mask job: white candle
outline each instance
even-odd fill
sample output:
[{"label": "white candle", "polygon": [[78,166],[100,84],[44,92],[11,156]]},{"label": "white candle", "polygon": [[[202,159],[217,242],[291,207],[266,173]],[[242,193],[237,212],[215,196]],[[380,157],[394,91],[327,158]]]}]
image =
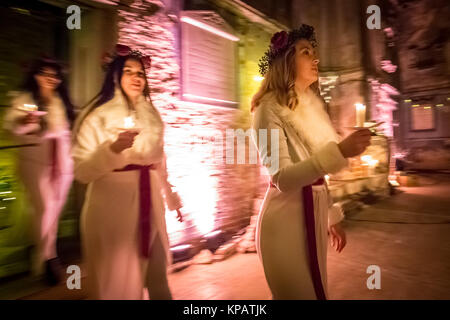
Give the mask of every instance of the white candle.
[{"label": "white candle", "polygon": [[355,105],[356,109],[356,126],[358,127],[362,127],[364,126],[365,118],[366,106],[360,103],[356,103]]},{"label": "white candle", "polygon": [[132,117],[130,116],[124,118],[124,128],[127,129],[134,128],[135,124]]}]

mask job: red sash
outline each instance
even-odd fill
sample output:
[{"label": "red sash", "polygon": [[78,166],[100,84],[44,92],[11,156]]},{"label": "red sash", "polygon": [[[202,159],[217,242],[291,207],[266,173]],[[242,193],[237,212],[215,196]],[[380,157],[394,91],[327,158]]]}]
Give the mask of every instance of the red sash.
[{"label": "red sash", "polygon": [[49,139],[50,149],[50,159],[51,163],[50,174],[50,180],[51,182],[54,186],[54,190],[56,198],[59,199],[60,195],[60,182],[61,176],[59,158],[58,150],[59,146],[59,142],[57,138],[51,138]]},{"label": "red sash", "polygon": [[139,170],[140,175],[139,180],[139,194],[140,202],[139,227],[140,247],[141,255],[146,258],[148,258],[150,254],[150,236],[151,232],[150,228],[150,224],[152,205],[151,199],[150,178],[150,174],[149,169],[155,169],[153,165],[146,166],[136,165],[131,164],[121,169],[113,170],[118,172],[122,171],[126,171]]}]

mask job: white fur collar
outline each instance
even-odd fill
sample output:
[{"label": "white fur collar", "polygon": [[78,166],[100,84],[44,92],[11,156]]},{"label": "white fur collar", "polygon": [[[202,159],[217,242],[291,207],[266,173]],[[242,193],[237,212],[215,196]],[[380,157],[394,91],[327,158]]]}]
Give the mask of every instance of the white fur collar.
[{"label": "white fur collar", "polygon": [[[299,102],[294,110],[289,109],[287,106],[281,106],[274,101],[271,101],[277,104],[276,110],[282,121],[283,121],[293,127],[299,137],[303,142],[310,153],[314,154],[329,142],[332,141],[339,142],[340,138],[333,127],[329,116],[326,112],[323,102],[310,90],[308,89],[306,93],[299,95]],[[270,99],[276,99],[273,95]]]}]

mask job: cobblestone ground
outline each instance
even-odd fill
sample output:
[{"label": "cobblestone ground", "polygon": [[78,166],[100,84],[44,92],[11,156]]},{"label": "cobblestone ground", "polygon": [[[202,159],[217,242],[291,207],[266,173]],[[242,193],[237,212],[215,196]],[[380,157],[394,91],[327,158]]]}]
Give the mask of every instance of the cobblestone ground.
[{"label": "cobblestone ground", "polygon": [[[329,290],[331,299],[450,299],[450,196],[450,175],[429,175],[420,177],[420,187],[401,188],[399,193],[353,214],[348,214],[345,223],[348,245],[339,255],[329,246],[328,265]],[[208,265],[192,265],[181,271],[169,275],[169,282],[175,299],[270,299],[270,292],[265,281],[263,271],[256,254],[237,254],[224,261]],[[82,290],[69,290],[63,285],[51,288],[47,288],[28,278],[20,278],[0,285],[0,299],[89,299],[83,278]],[[381,273],[381,289],[367,289],[367,279],[371,275],[365,272],[370,265],[379,266]]]}]

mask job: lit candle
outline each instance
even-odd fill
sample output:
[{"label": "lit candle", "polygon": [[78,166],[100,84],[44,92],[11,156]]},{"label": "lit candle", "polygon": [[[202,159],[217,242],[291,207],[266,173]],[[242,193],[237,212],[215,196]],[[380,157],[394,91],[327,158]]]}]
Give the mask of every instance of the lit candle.
[{"label": "lit candle", "polygon": [[366,106],[360,103],[356,103],[355,105],[356,109],[356,126],[358,127],[362,127],[364,126],[365,118]]},{"label": "lit candle", "polygon": [[130,116],[124,118],[124,128],[127,129],[134,128],[135,124],[132,117]]},{"label": "lit candle", "polygon": [[31,112],[39,110],[38,109],[38,107],[36,105],[30,104],[24,104],[23,106],[23,110]]}]

